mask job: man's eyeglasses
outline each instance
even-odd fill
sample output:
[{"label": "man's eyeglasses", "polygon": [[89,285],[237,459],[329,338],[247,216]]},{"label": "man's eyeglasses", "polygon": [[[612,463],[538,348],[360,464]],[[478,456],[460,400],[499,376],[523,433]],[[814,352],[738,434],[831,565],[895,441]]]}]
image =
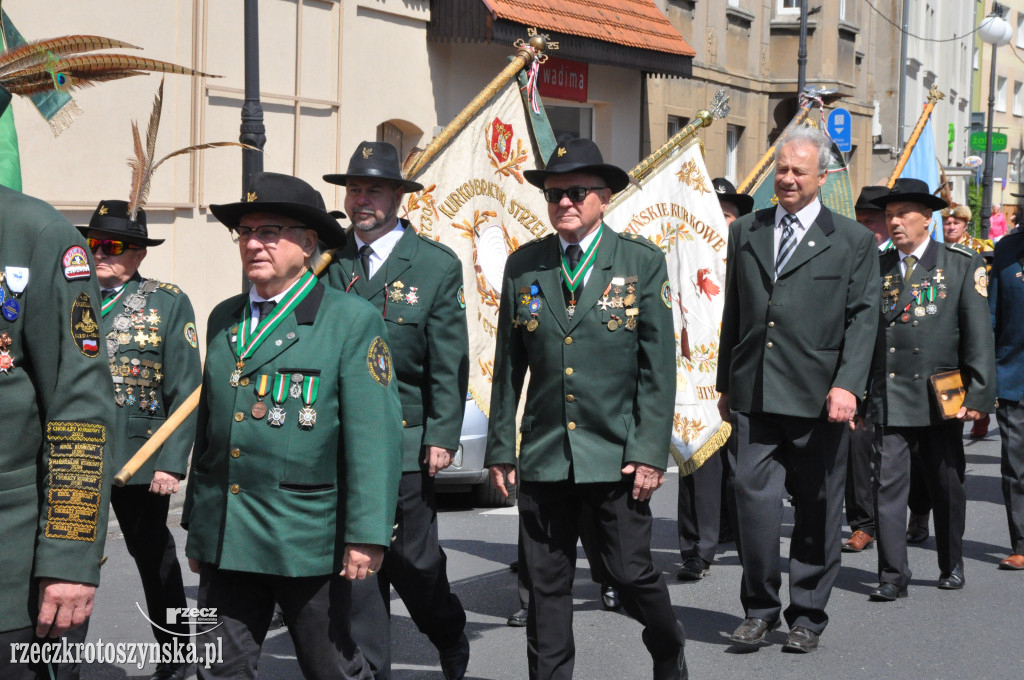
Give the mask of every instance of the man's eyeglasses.
[{"label": "man's eyeglasses", "polygon": [[98,249],[102,249],[105,254],[109,256],[117,256],[123,254],[126,250],[133,249],[144,249],[144,246],[134,244],[119,240],[88,238],[87,241],[91,252],[95,253]]},{"label": "man's eyeglasses", "polygon": [[582,186],[572,186],[564,189],[558,188],[544,188],[543,193],[545,200],[549,203],[556,204],[560,202],[563,196],[567,196],[573,202],[579,202],[585,199],[585,198],[590,191],[597,191],[608,188],[604,186],[594,186],[590,187]]},{"label": "man's eyeglasses", "polygon": [[250,238],[254,237],[263,244],[271,244],[275,243],[280,239],[282,231],[288,229],[296,228],[297,227],[285,226],[266,225],[255,228],[243,227],[235,227],[230,229],[233,243],[247,242]]}]

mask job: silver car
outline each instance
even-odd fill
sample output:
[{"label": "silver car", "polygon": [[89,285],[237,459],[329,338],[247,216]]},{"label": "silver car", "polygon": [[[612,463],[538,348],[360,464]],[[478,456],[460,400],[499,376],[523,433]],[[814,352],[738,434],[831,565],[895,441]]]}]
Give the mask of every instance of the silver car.
[{"label": "silver car", "polygon": [[474,502],[478,505],[486,507],[501,507],[515,505],[515,495],[513,491],[507,500],[490,484],[489,471],[484,465],[488,419],[468,394],[459,447],[452,464],[436,476],[436,491],[452,493],[472,493]]}]

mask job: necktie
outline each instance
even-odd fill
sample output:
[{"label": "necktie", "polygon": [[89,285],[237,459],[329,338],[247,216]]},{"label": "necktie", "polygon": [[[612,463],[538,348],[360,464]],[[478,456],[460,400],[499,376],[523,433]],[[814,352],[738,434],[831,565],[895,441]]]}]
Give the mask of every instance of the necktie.
[{"label": "necktie", "polygon": [[361,259],[362,266],[367,279],[370,279],[370,258],[373,253],[373,248],[369,245],[364,245],[360,247],[358,252]]},{"label": "necktie", "polygon": [[775,277],[777,278],[795,250],[798,243],[795,231],[793,226],[797,221],[797,216],[787,213],[781,221],[782,233],[775,265]]},{"label": "necktie", "polygon": [[919,258],[913,255],[907,255],[904,259],[906,270],[904,276],[904,282],[909,280],[914,269],[914,267]]},{"label": "necktie", "polygon": [[[575,270],[581,260],[583,251],[581,247],[577,244],[569,244],[565,250],[565,254],[568,261],[568,267],[571,272]],[[582,278],[574,293],[569,292],[568,288],[564,288],[567,303],[571,300],[579,300],[584,286]]]},{"label": "necktie", "polygon": [[274,301],[261,301],[257,303],[259,315],[259,321],[262,322],[266,317],[270,315],[278,303]]},{"label": "necktie", "polygon": [[102,289],[101,294],[102,292],[102,297],[104,301],[114,296],[116,292],[116,289]]}]

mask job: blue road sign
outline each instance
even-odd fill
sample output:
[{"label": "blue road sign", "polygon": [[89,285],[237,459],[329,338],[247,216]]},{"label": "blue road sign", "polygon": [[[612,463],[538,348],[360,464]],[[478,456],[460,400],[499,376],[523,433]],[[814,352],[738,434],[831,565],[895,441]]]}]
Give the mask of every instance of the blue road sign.
[{"label": "blue road sign", "polygon": [[843,108],[835,108],[829,114],[827,120],[827,127],[828,133],[841,151],[845,153],[851,152],[852,144],[852,118],[850,112]]}]

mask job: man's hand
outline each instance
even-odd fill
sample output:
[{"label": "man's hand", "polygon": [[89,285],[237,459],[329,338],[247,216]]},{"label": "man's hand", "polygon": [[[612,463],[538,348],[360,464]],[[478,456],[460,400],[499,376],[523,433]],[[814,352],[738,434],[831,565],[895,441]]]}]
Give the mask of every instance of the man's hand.
[{"label": "man's hand", "polygon": [[189,568],[192,573],[196,574],[200,574],[200,563],[197,559],[193,558],[187,558]]},{"label": "man's hand", "polygon": [[59,638],[65,633],[82,625],[91,614],[96,587],[87,584],[44,578],[39,583],[39,611],[35,633],[38,638]]},{"label": "man's hand", "polygon": [[830,422],[847,422],[853,419],[856,412],[857,400],[854,394],[840,387],[832,387],[828,393],[826,400],[826,406],[828,414],[828,418]]},{"label": "man's hand", "polygon": [[731,422],[731,417],[728,394],[726,393],[720,393],[720,397],[718,401],[718,410],[723,422]]},{"label": "man's hand", "polygon": [[425,451],[424,463],[428,466],[428,474],[432,477],[452,464],[454,458],[455,450],[429,445],[424,447]]},{"label": "man's hand", "polygon": [[492,485],[506,498],[510,497],[506,486],[506,479],[508,485],[512,485],[516,484],[516,477],[515,466],[511,464],[499,464],[490,466],[490,474]]},{"label": "man's hand", "polygon": [[974,421],[982,418],[983,414],[980,412],[973,409],[969,409],[962,406],[957,413],[956,418],[962,421]]},{"label": "man's hand", "polygon": [[174,474],[161,471],[155,471],[149,489],[150,492],[158,495],[171,495],[178,492],[180,476]]},{"label": "man's hand", "polygon": [[629,462],[621,471],[622,474],[627,476],[635,473],[634,483],[632,496],[635,500],[642,501],[648,500],[653,494],[664,482],[664,471],[642,463]]},{"label": "man's hand", "polygon": [[348,544],[345,548],[343,564],[343,571],[339,574],[350,580],[362,580],[378,571],[384,556],[384,548],[378,545],[368,544]]}]

